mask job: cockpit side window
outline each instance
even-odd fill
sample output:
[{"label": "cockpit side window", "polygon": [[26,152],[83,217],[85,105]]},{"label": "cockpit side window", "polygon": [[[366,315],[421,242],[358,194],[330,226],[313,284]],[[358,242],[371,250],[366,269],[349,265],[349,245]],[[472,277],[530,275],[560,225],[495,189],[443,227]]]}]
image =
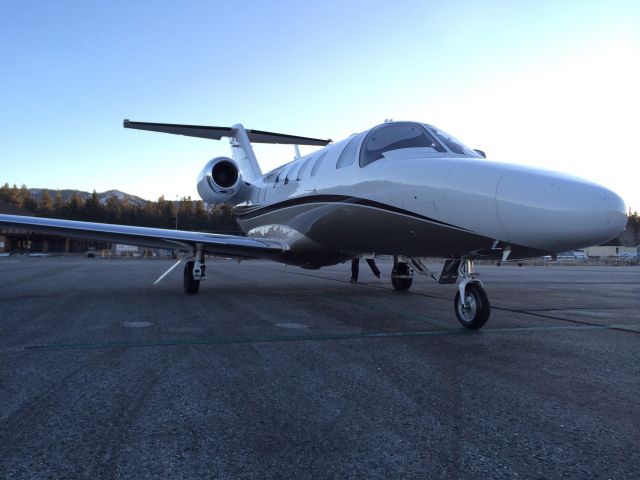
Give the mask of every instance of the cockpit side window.
[{"label": "cockpit side window", "polygon": [[422,125],[404,122],[382,124],[369,132],[363,143],[360,155],[360,166],[364,167],[377,160],[383,158],[383,154],[389,151],[407,148],[421,148],[428,147],[438,152],[447,152]]},{"label": "cockpit side window", "polygon": [[348,143],[340,155],[336,165],[337,169],[345,167],[351,165],[355,162],[356,158],[356,153],[358,145],[364,134],[365,133],[361,133],[353,136]]},{"label": "cockpit side window", "polygon": [[463,155],[476,157],[480,157],[482,156],[472,149],[468,147],[458,140],[452,136],[436,127],[429,125],[429,127],[439,140],[447,146],[453,153]]}]

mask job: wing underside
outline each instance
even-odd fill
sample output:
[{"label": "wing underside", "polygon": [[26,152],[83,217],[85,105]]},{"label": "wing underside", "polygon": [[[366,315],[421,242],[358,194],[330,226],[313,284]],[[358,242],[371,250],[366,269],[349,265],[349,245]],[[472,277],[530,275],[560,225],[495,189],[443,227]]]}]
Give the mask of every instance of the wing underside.
[{"label": "wing underside", "polygon": [[256,239],[247,237],[176,230],[85,222],[68,220],[10,215],[0,215],[0,226],[75,238],[105,241],[154,248],[176,249],[186,252],[193,251],[197,245],[201,245],[204,253],[241,258],[266,258],[276,260],[283,256],[288,249],[286,243],[272,239]]}]

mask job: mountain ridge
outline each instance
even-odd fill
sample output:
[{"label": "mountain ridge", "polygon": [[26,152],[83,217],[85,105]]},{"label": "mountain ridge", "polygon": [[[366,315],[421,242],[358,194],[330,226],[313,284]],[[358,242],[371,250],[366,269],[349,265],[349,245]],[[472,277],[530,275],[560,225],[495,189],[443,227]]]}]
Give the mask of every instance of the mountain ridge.
[{"label": "mountain ridge", "polygon": [[[39,188],[29,188],[29,193],[38,203],[45,191],[54,199],[59,191],[61,195],[63,203],[67,203],[74,193],[85,201],[92,197],[92,193],[75,189],[61,189]],[[138,206],[143,206],[148,202],[140,197],[115,189],[111,189],[104,192],[98,192],[97,194],[100,204],[105,205],[109,197],[115,196],[119,200],[128,202]]]}]

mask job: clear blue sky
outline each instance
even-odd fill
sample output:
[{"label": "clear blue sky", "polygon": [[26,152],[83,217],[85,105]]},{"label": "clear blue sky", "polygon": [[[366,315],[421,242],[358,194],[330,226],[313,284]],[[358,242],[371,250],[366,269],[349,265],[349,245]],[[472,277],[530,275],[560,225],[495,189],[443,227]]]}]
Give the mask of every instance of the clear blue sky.
[{"label": "clear blue sky", "polygon": [[[438,125],[474,147],[485,149],[491,159],[541,166],[596,180],[617,190],[633,208],[640,209],[638,136],[640,108],[640,1],[431,2],[421,1],[314,2],[0,1],[0,181],[31,186],[105,191],[114,188],[149,198],[196,195],[195,176],[210,157],[229,154],[227,143],[122,129],[122,119],[224,126],[239,122],[250,128],[309,136],[341,138],[390,118],[418,120]],[[292,148],[265,146],[255,148],[264,171],[292,159]]]}]

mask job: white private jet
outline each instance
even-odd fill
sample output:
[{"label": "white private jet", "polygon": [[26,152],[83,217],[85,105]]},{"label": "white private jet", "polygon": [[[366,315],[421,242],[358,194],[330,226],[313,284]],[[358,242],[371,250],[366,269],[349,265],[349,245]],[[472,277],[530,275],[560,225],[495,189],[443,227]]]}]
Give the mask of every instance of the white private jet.
[{"label": "white private jet", "polygon": [[[393,255],[392,286],[397,290],[409,289],[415,272],[435,277],[420,259],[433,256],[445,259],[439,283],[460,283],[455,300],[455,315],[466,328],[480,329],[490,317],[490,303],[479,279],[473,271],[473,259],[512,260],[550,254],[602,243],[616,236],[624,229],[627,219],[624,201],[615,193],[596,184],[562,174],[486,160],[482,151],[471,149],[437,127],[415,122],[387,122],[338,142],[246,129],[240,124],[229,127],[216,127],[124,121],[124,127],[218,140],[228,136],[233,158],[217,157],[206,163],[198,178],[197,189],[204,202],[231,204],[247,237],[8,215],[0,215],[0,225],[75,237],[182,250],[188,257],[184,270],[184,290],[195,294],[205,276],[204,254],[211,254],[246,259],[263,258],[311,269],[336,264],[361,255]],[[295,144],[296,159],[263,175],[250,143]],[[299,156],[297,145],[323,146],[309,155]]]}]

